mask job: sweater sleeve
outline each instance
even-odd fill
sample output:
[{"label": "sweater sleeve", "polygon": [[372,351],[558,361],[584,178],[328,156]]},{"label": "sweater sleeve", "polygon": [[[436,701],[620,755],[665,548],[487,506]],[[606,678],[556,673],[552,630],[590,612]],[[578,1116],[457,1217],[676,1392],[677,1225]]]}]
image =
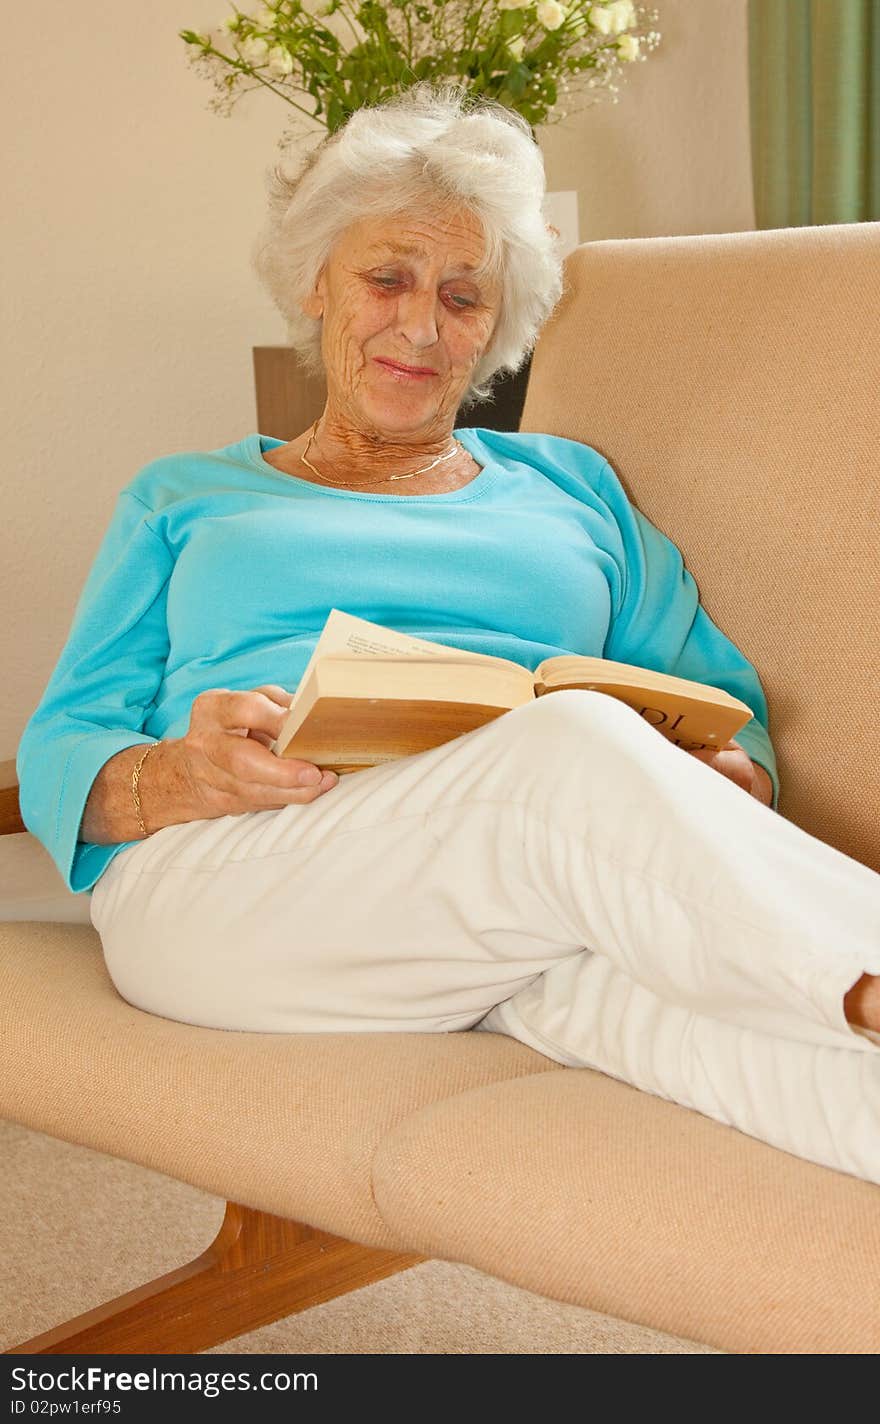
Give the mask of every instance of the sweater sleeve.
[{"label": "sweater sleeve", "polygon": [[133,493],[123,491],[78,601],[67,641],[38,705],[28,721],[19,744],[17,762],[22,817],[26,826],[50,852],[68,888],[75,892],[89,890],[120,846],[95,845],[77,840],[88,795],[98,771],[115,754],[132,745],[156,740],[142,730],[162,682],[169,648],[166,620],[167,585],[173,561],[169,549],[147,522],[151,512]]},{"label": "sweater sleeve", "polygon": [[773,808],[778,807],[779,781],[774,751],[770,740],[768,711],[765,696],[756,670],[734,644],[715,625],[701,605],[697,587],[677,547],[630,503],[615,473],[606,462],[599,491],[613,518],[612,552],[619,567],[621,589],[604,649],[604,656],[724,689],[751,707],[754,716],[734,737],[753,761],[765,768],[773,784]]}]

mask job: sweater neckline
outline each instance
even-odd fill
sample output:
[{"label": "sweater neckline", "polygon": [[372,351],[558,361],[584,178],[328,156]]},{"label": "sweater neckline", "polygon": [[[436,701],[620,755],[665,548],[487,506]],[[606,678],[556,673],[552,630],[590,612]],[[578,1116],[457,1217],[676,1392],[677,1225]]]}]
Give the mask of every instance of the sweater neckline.
[{"label": "sweater neckline", "polygon": [[417,503],[448,503],[465,502],[480,498],[499,476],[500,468],[470,427],[453,431],[454,436],[482,466],[477,476],[466,484],[450,491],[418,495],[383,493],[370,493],[322,485],[276,469],[262,457],[265,452],[288,442],[256,433],[249,434],[241,444],[242,451],[248,463],[265,476],[329,497],[374,502]]}]

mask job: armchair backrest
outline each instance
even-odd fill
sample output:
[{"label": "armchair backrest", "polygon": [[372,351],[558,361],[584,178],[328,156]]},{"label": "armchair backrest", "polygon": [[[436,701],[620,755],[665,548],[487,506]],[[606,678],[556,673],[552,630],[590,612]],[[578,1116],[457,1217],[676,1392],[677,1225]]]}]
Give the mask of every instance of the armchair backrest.
[{"label": "armchair backrest", "polygon": [[566,293],[536,347],[520,429],[568,436],[592,445],[610,461],[637,507],[680,547],[710,616],[756,666],[767,696],[781,782],[780,812],[811,833],[880,871],[880,778],[878,620],[880,613],[880,222],[705,236],[603,241],[581,245],[566,261]]}]

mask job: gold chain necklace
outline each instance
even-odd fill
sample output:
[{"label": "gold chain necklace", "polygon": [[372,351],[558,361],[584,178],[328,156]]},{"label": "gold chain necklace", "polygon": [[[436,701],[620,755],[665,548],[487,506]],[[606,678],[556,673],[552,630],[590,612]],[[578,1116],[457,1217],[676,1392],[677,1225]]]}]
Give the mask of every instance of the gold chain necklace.
[{"label": "gold chain necklace", "polygon": [[[362,485],[366,485],[401,480],[411,478],[419,474],[428,472],[442,462],[452,458],[458,451],[458,442],[454,440],[451,449],[424,467],[408,474],[391,476],[376,480],[360,481],[353,487],[358,488]],[[351,481],[337,481],[331,480],[321,474],[307,458],[308,452],[316,436],[320,416],[315,422],[310,433],[304,452],[300,455],[300,459],[321,481],[333,485],[344,485],[351,487]]]}]

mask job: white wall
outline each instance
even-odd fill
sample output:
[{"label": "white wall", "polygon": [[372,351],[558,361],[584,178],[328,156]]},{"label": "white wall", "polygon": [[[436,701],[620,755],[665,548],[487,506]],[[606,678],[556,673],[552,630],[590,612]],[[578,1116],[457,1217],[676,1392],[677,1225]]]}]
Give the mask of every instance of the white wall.
[{"label": "white wall", "polygon": [[739,231],[755,228],[748,127],[747,0],[653,0],[662,43],[651,55],[627,68],[616,105],[605,99],[560,125],[550,125],[540,133],[550,187],[579,191],[580,240]]},{"label": "white wall", "polygon": [[[120,489],[147,460],[178,449],[211,448],[236,440],[256,427],[250,348],[285,342],[285,326],[249,269],[249,249],[264,210],[264,177],[287,117],[272,95],[250,94],[227,119],[207,110],[212,88],[189,67],[179,28],[209,29],[230,11],[223,0],[151,0],[149,5],[72,6],[68,0],[42,0],[38,43],[28,7],[13,7],[4,18],[4,48],[16,61],[4,67],[4,133],[15,137],[4,175],[7,221],[2,265],[6,343],[0,370],[5,418],[2,527],[3,689],[0,701],[0,758],[11,757],[66,637],[74,605]],[[542,135],[550,187],[579,189],[581,239],[743,230],[754,226],[748,148],[745,0],[656,0],[664,43],[645,63],[632,66],[617,105],[599,105]]]}]

